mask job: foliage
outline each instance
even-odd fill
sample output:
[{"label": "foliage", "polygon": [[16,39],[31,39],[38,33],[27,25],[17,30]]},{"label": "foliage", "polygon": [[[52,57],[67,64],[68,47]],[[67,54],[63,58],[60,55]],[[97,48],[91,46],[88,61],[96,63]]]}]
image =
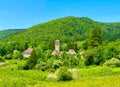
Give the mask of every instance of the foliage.
[{"label": "foliage", "polygon": [[82,48],[83,50],[87,50],[88,48],[88,39],[84,40],[82,44]]},{"label": "foliage", "polygon": [[60,81],[68,81],[73,79],[72,74],[69,70],[68,72],[68,68],[64,67],[61,67],[58,72],[57,74],[59,82]]},{"label": "foliage", "polygon": [[10,29],[8,30],[4,30],[0,31],[0,39],[2,39],[10,35],[18,33],[24,30],[25,29]]},{"label": "foliage", "polygon": [[4,56],[5,58],[5,59],[9,60],[7,59],[12,59],[12,53],[11,53],[9,54],[8,54]]},{"label": "foliage", "polygon": [[69,67],[75,67],[79,65],[79,61],[78,57],[74,55],[70,55],[63,53],[61,60],[62,60],[64,66]]},{"label": "foliage", "polygon": [[87,50],[85,53],[85,59],[84,61],[85,65],[88,65],[86,66],[91,65],[95,63],[95,58],[93,52],[93,50]]},{"label": "foliage", "polygon": [[21,52],[16,50],[13,52],[12,58],[15,59],[23,59],[23,56]]},{"label": "foliage", "polygon": [[44,70],[50,69],[52,65],[46,62],[40,61],[36,64],[35,69],[37,70],[46,71]]},{"label": "foliage", "polygon": [[[14,87],[22,87],[26,86],[31,87],[37,86],[36,87],[42,86],[45,87],[56,86],[60,85],[61,86],[74,86],[93,87],[97,86],[99,87],[103,87],[103,83],[106,87],[113,86],[119,87],[120,83],[118,82],[120,78],[120,72],[119,68],[109,68],[112,67],[119,67],[120,65],[120,31],[120,23],[104,23],[96,22],[88,18],[84,17],[80,18],[76,17],[66,17],[59,19],[50,21],[50,22],[45,23],[33,26],[28,29],[23,31],[16,34],[9,35],[0,41],[0,62],[4,61],[8,61],[8,65],[0,67],[0,87],[5,87],[9,86]],[[65,67],[73,68],[74,67],[78,67],[78,71],[79,71],[78,77],[74,80],[66,83],[62,82],[58,83],[57,81],[46,81],[46,77],[49,72],[50,71],[54,70],[59,69],[58,75],[59,81],[61,81],[72,80],[72,76],[70,72]],[[60,57],[51,55],[54,49],[54,41],[57,39],[61,40],[60,41],[62,54],[61,59]],[[34,50],[33,50],[32,54],[29,59],[23,60],[25,59],[22,59],[22,52],[29,47],[32,47],[36,49]],[[67,55],[66,52],[69,49],[75,49],[77,53],[76,55]],[[80,58],[80,56],[79,52],[81,52],[84,51],[83,59]],[[96,65],[103,65],[101,64],[105,63],[103,64],[111,67],[100,67],[102,66],[97,67]],[[22,60],[18,60],[18,58],[21,58]],[[11,59],[9,60],[4,60],[6,59]],[[90,66],[85,66],[85,65],[89,65]],[[98,25],[99,27],[95,26]],[[1,33],[0,36],[2,35]],[[32,69],[30,70],[27,69]],[[103,81],[108,81],[106,82]]]},{"label": "foliage", "polygon": [[66,43],[62,43],[64,44],[61,44],[61,50],[64,51],[68,50],[68,48]]},{"label": "foliage", "polygon": [[[73,87],[75,86],[80,87],[82,84],[82,87],[92,87],[90,86],[97,87],[95,86],[100,87],[119,87],[120,83],[119,84],[120,74],[120,69],[118,68],[114,68],[98,66],[91,66],[82,68],[78,68],[78,77],[75,79],[74,79],[71,81],[64,82],[64,81],[59,82],[55,80],[46,80],[46,76],[51,72],[45,71],[40,71],[32,69],[33,70],[19,70],[16,68],[18,65],[22,65],[27,60],[19,60],[13,59],[11,60],[7,60],[8,64],[5,66],[0,67],[0,87],[42,87],[50,87],[54,86],[55,87],[62,86],[69,87],[69,86]],[[17,62],[16,64],[13,62]]]},{"label": "foliage", "polygon": [[4,62],[5,60],[1,55],[0,58],[0,62]]},{"label": "foliage", "polygon": [[67,42],[67,50],[72,49],[74,49],[75,51],[79,50],[77,48],[77,41],[76,43],[74,39],[68,39]]},{"label": "foliage", "polygon": [[[8,60],[7,63],[8,61],[8,65],[1,67],[0,68],[0,76],[1,74],[0,83],[0,87],[26,87],[28,85],[33,85],[37,84],[37,82],[45,80],[46,75],[47,77],[47,72],[43,72],[34,70],[27,70],[29,71],[25,70],[18,70],[16,67],[23,64],[25,61],[26,60]],[[12,62],[16,62],[16,64],[14,63]]]},{"label": "foliage", "polygon": [[[11,49],[7,49],[6,51],[10,53],[11,52],[14,50],[22,51],[28,48],[29,47],[37,47],[39,45],[43,45],[42,48],[43,51],[49,49],[53,50],[54,45],[54,40],[58,39],[62,42],[60,43],[67,43],[68,39],[73,39],[74,41],[72,42],[82,41],[89,38],[91,30],[93,29],[94,32],[92,33],[95,33],[99,34],[98,38],[99,38],[100,34],[96,32],[100,31],[99,30],[99,28],[95,29],[97,31],[94,31],[94,29],[96,26],[96,25],[100,26],[100,29],[103,35],[104,36],[100,39],[103,41],[106,40],[110,41],[114,41],[120,37],[120,32],[119,28],[120,24],[118,23],[104,23],[96,22],[86,17],[79,18],[77,17],[64,17],[66,18],[56,19],[58,20],[53,20],[49,22],[33,26],[26,30],[17,34],[11,35],[6,38],[1,41],[3,41],[7,44],[4,45],[7,47],[11,47]],[[93,45],[98,45],[98,42],[95,42],[96,41],[94,37],[94,39],[92,39],[93,38],[95,34],[92,34],[91,37],[91,40],[94,40],[94,41],[95,43]],[[90,40],[91,45],[92,45],[92,41],[91,42]],[[75,50],[76,50],[76,45],[75,48],[74,46]],[[8,41],[9,43],[9,44],[7,43]],[[4,49],[6,48],[1,48]],[[3,52],[3,54],[2,57],[4,54]],[[98,39],[96,40],[98,41]],[[85,48],[86,50],[86,47]]]},{"label": "foliage", "polygon": [[106,60],[106,63],[105,61],[104,65],[112,67],[120,67],[120,60],[116,58],[111,58],[113,59]]},{"label": "foliage", "polygon": [[[2,56],[6,59],[10,59],[22,57],[21,53],[28,48],[31,47],[35,48],[37,57],[38,58],[42,61],[41,62],[45,63],[45,67],[44,67],[44,63],[43,65],[39,65],[37,62],[38,65],[36,66],[41,66],[44,68],[50,66],[48,67],[52,68],[50,67],[55,65],[52,64],[57,60],[59,60],[59,57],[57,56],[52,56],[51,53],[53,52],[54,48],[54,41],[57,39],[59,39],[61,43],[61,51],[66,51],[70,49],[74,49],[77,53],[77,56],[67,55],[62,54],[60,61],[63,62],[63,66],[73,67],[77,67],[80,63],[82,61],[78,58],[79,52],[80,52],[84,50],[85,52],[84,60],[86,65],[97,64],[95,65],[100,65],[107,60],[113,58],[120,58],[120,32],[120,23],[103,23],[94,21],[86,17],[82,17],[82,18],[70,16],[71,17],[67,17],[54,20],[41,24],[36,25],[31,27],[30,28],[16,34],[13,34],[8,36],[0,41],[0,56]],[[36,65],[36,64],[35,60],[34,63],[30,64],[29,63],[31,62],[26,63],[26,65],[24,66],[28,67],[28,65],[32,66]],[[15,53],[14,54],[14,50],[16,50],[19,52]],[[34,59],[32,59],[28,61],[32,61]],[[36,59],[35,59],[36,61],[38,60]]]},{"label": "foliage", "polygon": [[120,44],[120,40],[117,40],[117,41],[109,43],[105,48],[104,51],[104,58],[107,60],[113,58],[119,58],[120,49],[120,45],[118,44]]},{"label": "foliage", "polygon": [[26,70],[34,68],[35,64],[36,65],[38,58],[35,50],[33,50],[30,57],[27,62],[23,68],[24,69]]},{"label": "foliage", "polygon": [[102,33],[99,27],[95,27],[92,31],[90,37],[89,43],[89,47],[87,48],[91,49],[98,46],[100,44],[100,40],[102,36]]},{"label": "foliage", "polygon": [[55,60],[57,61],[54,61],[53,66],[54,69],[60,68],[63,64],[63,62],[59,60]]},{"label": "foliage", "polygon": [[6,50],[7,51],[4,43],[0,42],[0,56],[4,56],[6,54]]},{"label": "foliage", "polygon": [[86,51],[85,52],[85,57],[84,55],[85,59],[85,64],[88,65],[94,64],[99,65],[104,63],[106,59],[107,60],[113,58],[119,58],[120,51],[120,47],[119,43],[120,45],[120,40],[117,40],[117,41],[109,43],[109,44],[102,46],[104,45],[101,45],[92,49],[90,49]]}]

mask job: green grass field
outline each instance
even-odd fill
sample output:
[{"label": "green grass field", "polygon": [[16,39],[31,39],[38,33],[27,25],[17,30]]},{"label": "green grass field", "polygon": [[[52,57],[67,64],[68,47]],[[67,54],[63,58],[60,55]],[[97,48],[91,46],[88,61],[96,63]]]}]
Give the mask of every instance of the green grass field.
[{"label": "green grass field", "polygon": [[7,64],[8,65],[2,66],[0,68],[0,87],[120,87],[120,68],[112,68],[100,66],[93,66],[81,68],[78,68],[78,76],[74,80],[65,82],[59,82],[56,80],[50,79],[46,79],[46,76],[51,72],[45,71],[46,72],[34,70],[18,70],[17,67],[25,62],[24,60],[9,60]]}]

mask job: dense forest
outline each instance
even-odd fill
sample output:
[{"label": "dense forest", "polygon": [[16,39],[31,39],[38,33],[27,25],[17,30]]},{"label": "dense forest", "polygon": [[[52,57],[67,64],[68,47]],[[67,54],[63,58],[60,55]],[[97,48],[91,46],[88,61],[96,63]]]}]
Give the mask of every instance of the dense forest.
[{"label": "dense forest", "polygon": [[5,30],[1,30],[0,33],[0,39],[2,39],[13,34],[15,34],[20,32],[24,30],[25,29],[9,29]]},{"label": "dense forest", "polygon": [[[55,69],[62,65],[65,66],[73,67],[85,65],[91,65],[93,64],[98,65],[105,64],[107,60],[109,60],[113,58],[117,59],[119,62],[120,56],[120,23],[105,23],[93,21],[92,19],[85,17],[80,17],[82,18],[77,17],[69,16],[71,17],[67,17],[54,20],[41,24],[36,25],[31,27],[16,34],[13,34],[8,36],[0,41],[0,55],[2,59],[16,59],[20,57],[22,60],[22,52],[28,48],[34,48],[34,52],[32,57],[37,57],[38,59],[35,58],[36,61],[29,66],[27,66],[27,63],[24,67],[24,69],[29,69],[29,67],[32,68],[38,63],[38,64],[37,68],[41,68],[43,70],[48,69],[54,66]],[[60,40],[60,49],[62,52],[62,58],[59,59],[59,56],[52,56],[51,54],[54,49],[54,43],[56,39]],[[74,49],[77,53],[76,56],[70,55],[64,53],[70,49]],[[83,57],[84,57],[83,61],[81,58],[80,52],[84,52]],[[27,61],[28,65],[30,65],[30,61],[34,61],[34,59]],[[59,60],[56,64],[56,59]],[[120,64],[119,64],[115,66],[119,66]]]}]

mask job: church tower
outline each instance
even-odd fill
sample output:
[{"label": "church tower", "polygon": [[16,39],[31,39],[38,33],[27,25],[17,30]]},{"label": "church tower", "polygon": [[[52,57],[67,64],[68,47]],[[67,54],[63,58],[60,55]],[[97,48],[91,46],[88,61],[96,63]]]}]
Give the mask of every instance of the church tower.
[{"label": "church tower", "polygon": [[60,40],[55,40],[55,51],[58,55],[60,52]]},{"label": "church tower", "polygon": [[60,46],[60,40],[55,40],[55,49],[52,53],[53,55],[57,55],[61,57]]}]

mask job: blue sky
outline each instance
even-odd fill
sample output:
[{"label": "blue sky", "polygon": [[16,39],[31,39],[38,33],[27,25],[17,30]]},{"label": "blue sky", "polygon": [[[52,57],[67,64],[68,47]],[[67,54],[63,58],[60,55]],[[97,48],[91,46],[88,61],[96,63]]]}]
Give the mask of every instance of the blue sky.
[{"label": "blue sky", "polygon": [[49,21],[53,19],[55,19],[68,16],[84,17],[88,17],[96,21],[105,22],[120,22],[120,0],[0,0],[0,29],[14,29],[19,28],[17,29],[24,28],[28,28],[32,26],[37,24],[42,23]]}]

